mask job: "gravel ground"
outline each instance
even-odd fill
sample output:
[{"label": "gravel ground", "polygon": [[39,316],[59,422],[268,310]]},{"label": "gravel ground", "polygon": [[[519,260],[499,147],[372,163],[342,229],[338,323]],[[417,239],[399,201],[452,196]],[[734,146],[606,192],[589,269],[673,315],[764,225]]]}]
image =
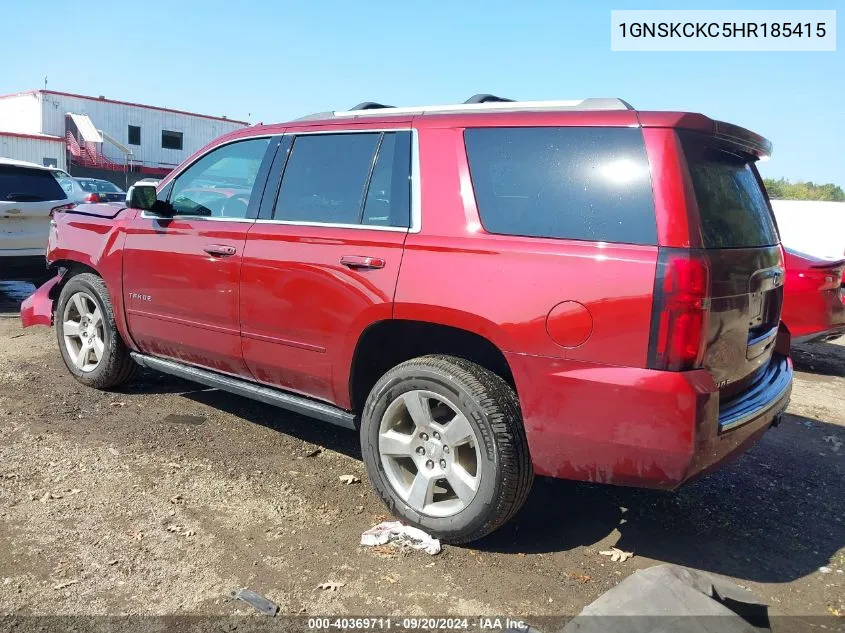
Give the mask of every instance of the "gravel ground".
[{"label": "gravel ground", "polygon": [[[469,547],[446,546],[440,555],[358,547],[361,531],[388,517],[366,481],[355,434],[224,393],[151,372],[119,392],[96,392],[77,384],[63,367],[51,328],[20,329],[18,303],[32,288],[0,283],[0,614],[238,614],[252,610],[227,596],[229,591],[246,586],[272,599],[287,614],[512,615],[573,614],[636,570],[666,561],[724,575],[753,591],[779,613],[802,616],[840,614],[845,610],[845,427],[845,341],[801,347],[797,352],[793,400],[783,423],[741,459],[673,494],[540,479],[522,513],[503,530]],[[619,564],[598,554],[612,545],[635,554]],[[344,486],[338,478],[350,473],[364,482]],[[339,583],[335,591],[317,588],[325,582]]]}]

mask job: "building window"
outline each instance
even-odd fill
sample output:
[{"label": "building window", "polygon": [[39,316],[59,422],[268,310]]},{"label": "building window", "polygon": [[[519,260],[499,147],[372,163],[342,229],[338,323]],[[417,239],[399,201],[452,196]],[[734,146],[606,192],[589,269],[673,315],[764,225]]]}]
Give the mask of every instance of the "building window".
[{"label": "building window", "polygon": [[53,158],[46,158],[46,157],[42,159],[43,166],[48,167],[57,167],[58,163],[57,164],[57,159]]},{"label": "building window", "polygon": [[183,134],[179,132],[164,130],[162,132],[162,141],[161,146],[165,149],[170,149],[181,150],[183,147]]},{"label": "building window", "polygon": [[141,144],[141,130],[140,126],[128,125],[128,144],[137,146]]}]

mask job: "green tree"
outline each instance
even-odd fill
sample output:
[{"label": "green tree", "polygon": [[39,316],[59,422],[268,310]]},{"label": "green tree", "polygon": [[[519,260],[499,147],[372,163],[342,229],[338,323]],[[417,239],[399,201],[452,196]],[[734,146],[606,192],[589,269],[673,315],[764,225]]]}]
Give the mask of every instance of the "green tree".
[{"label": "green tree", "polygon": [[769,197],[773,199],[827,201],[845,201],[845,192],[840,186],[830,183],[818,185],[810,181],[804,182],[792,182],[788,179],[782,178],[776,180],[766,178],[764,181]]}]

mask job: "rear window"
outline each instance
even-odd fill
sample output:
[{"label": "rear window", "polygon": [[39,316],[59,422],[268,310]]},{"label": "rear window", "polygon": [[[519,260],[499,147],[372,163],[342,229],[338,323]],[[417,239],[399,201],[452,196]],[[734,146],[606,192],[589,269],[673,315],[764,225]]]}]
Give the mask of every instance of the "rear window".
[{"label": "rear window", "polygon": [[87,192],[99,192],[108,193],[121,192],[121,190],[115,185],[109,181],[97,180],[78,180],[79,183],[83,190]]},{"label": "rear window", "polygon": [[762,188],[754,169],[743,157],[723,149],[707,145],[701,136],[689,133],[680,133],[699,209],[703,244],[705,248],[741,248],[770,246],[779,243],[778,234]]},{"label": "rear window", "polygon": [[47,170],[34,169],[23,167],[4,165],[0,165],[0,201],[15,202],[34,202],[66,199],[66,194],[54,176]]},{"label": "rear window", "polygon": [[488,232],[500,234],[651,245],[656,244],[656,226],[649,169],[641,130],[633,128],[523,127],[519,128],[475,128],[465,130],[465,140],[475,194],[482,224]]}]

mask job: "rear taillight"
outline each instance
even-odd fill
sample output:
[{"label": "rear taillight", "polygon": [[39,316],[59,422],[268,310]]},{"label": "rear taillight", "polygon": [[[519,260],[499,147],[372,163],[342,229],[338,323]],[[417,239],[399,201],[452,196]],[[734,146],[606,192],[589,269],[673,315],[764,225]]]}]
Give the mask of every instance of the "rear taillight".
[{"label": "rear taillight", "polygon": [[97,203],[101,201],[99,194],[95,193],[90,193],[85,197],[84,201],[88,203]]},{"label": "rear taillight", "polygon": [[65,211],[71,209],[75,207],[75,203],[71,203],[67,204],[61,205],[52,208],[49,213],[49,217],[52,218],[54,217],[55,213]]},{"label": "rear taillight", "polygon": [[665,248],[661,247],[659,251],[654,291],[648,361],[648,368],[653,369],[675,371],[683,371],[701,367],[704,356],[710,306],[710,267],[704,255],[691,250]]}]

